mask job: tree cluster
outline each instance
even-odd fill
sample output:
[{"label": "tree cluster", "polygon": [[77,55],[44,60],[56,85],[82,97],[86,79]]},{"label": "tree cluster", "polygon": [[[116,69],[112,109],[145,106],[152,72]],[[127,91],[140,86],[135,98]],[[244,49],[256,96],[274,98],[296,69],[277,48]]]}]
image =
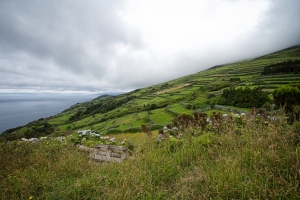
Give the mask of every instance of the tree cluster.
[{"label": "tree cluster", "polygon": [[264,68],[261,74],[264,75],[279,73],[291,73],[298,74],[300,71],[300,60],[294,59],[296,60],[292,60],[290,59],[288,60],[274,64],[269,65],[264,67]]},{"label": "tree cluster", "polygon": [[80,110],[75,114],[69,118],[69,121],[75,121],[80,119],[84,116],[95,115],[93,114],[100,113],[105,113],[114,109],[121,106],[121,105],[126,104],[126,103],[136,97],[134,96],[129,96],[131,97],[126,97],[120,100],[115,100],[114,97],[112,97],[108,100],[94,105],[88,106],[85,110],[85,111]]},{"label": "tree cluster", "polygon": [[288,85],[280,87],[273,91],[273,93],[274,103],[278,106],[284,106],[286,112],[292,115],[292,117],[293,119],[295,114],[295,116],[297,121],[299,121],[300,109],[300,84],[296,84],[298,85]]},{"label": "tree cluster", "polygon": [[264,103],[269,102],[271,101],[267,94],[262,89],[258,87],[251,90],[248,86],[244,89],[241,88],[235,89],[231,87],[230,89],[226,89],[224,90],[218,103],[222,105],[226,105],[240,107],[244,108],[261,107]]},{"label": "tree cluster", "polygon": [[[11,141],[20,139],[24,137],[28,139],[31,138],[35,138],[49,135],[53,133],[55,129],[55,125],[49,124],[48,122],[44,121],[35,121],[31,123],[30,123],[31,128],[27,129],[24,133],[20,131],[21,132],[17,132],[23,127],[20,126],[16,128],[6,130],[2,135],[1,133],[0,139],[5,139]],[[29,124],[26,125],[29,126]]]}]

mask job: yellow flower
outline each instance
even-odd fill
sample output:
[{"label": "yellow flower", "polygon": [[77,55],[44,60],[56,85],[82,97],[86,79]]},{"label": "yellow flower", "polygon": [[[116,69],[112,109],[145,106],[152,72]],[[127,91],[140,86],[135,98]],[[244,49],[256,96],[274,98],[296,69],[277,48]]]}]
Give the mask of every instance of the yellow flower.
[{"label": "yellow flower", "polygon": [[29,200],[33,199],[32,195],[31,197],[30,195]]}]

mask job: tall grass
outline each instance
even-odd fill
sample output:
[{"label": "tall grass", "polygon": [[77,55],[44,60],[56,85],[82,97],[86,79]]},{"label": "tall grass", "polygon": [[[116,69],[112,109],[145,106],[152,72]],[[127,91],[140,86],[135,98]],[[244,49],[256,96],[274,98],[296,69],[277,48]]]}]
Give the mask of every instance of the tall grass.
[{"label": "tall grass", "polygon": [[245,121],[240,124],[230,123],[223,126],[222,130],[218,132],[212,130],[201,131],[197,128],[191,127],[182,133],[183,138],[179,140],[169,139],[160,142],[143,136],[134,138],[135,151],[132,157],[121,163],[104,163],[98,166],[88,160],[88,155],[69,144],[52,141],[37,143],[25,143],[15,142],[7,144],[2,142],[0,150],[1,159],[0,166],[1,171],[0,176],[0,199],[141,199],[300,199],[300,173],[299,146],[300,124],[289,125],[282,121],[278,120],[267,124],[260,122]]}]

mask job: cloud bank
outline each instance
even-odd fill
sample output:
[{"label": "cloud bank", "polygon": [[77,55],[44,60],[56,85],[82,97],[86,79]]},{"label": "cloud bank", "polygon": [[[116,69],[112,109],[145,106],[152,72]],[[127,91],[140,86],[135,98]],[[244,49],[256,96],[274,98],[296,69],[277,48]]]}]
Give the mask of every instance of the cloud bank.
[{"label": "cloud bank", "polygon": [[153,0],[149,1],[127,0],[110,1],[100,0],[93,0],[86,2],[80,0],[52,1],[31,0],[30,2],[4,0],[0,1],[0,91],[76,91],[99,92],[126,91],[147,86],[166,81],[203,70],[215,65],[253,57],[268,53],[300,43],[300,1],[296,0],[205,0],[201,1],[193,0]]}]

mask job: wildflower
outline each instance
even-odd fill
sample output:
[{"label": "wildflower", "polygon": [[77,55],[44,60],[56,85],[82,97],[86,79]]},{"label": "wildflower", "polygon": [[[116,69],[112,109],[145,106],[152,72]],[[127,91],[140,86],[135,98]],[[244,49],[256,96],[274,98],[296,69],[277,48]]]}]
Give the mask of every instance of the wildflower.
[{"label": "wildflower", "polygon": [[33,199],[33,196],[31,196],[30,195],[29,200]]}]

